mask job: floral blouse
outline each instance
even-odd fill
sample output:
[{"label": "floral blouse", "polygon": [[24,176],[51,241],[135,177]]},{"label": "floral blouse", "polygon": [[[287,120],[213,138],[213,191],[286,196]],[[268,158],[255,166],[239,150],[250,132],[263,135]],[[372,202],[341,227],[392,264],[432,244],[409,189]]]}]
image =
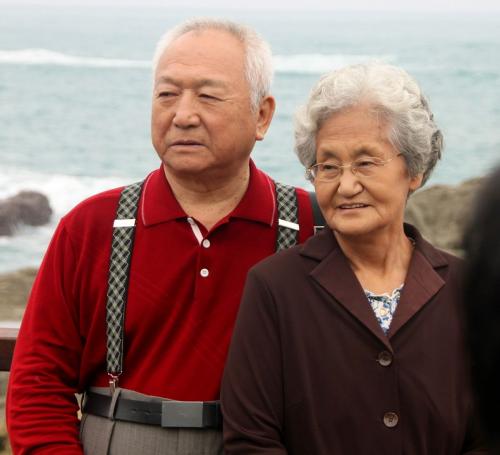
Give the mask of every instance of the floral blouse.
[{"label": "floral blouse", "polygon": [[388,331],[395,311],[400,299],[400,295],[404,285],[403,282],[398,288],[394,289],[390,295],[388,293],[382,294],[375,294],[368,290],[364,290],[365,293],[379,323],[385,334]]}]

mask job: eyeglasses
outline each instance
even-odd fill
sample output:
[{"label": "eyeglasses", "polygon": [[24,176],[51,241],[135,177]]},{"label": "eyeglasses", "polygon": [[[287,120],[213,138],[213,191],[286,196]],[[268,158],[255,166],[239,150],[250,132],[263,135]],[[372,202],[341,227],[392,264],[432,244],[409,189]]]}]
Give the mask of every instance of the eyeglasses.
[{"label": "eyeglasses", "polygon": [[336,164],[332,162],[326,162],[314,164],[306,170],[306,177],[316,181],[334,181],[342,175],[344,169],[349,169],[350,167],[352,174],[361,177],[371,177],[377,174],[380,168],[402,154],[399,153],[386,160],[382,160],[377,158],[361,158],[354,161],[349,164],[343,165]]}]

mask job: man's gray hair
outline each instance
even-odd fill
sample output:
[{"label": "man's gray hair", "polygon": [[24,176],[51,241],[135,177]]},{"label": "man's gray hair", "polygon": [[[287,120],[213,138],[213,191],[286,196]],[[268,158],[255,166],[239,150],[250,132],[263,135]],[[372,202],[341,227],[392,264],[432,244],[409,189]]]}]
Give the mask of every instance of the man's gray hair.
[{"label": "man's gray hair", "polygon": [[316,162],[316,134],[326,120],[334,113],[359,105],[365,105],[388,122],[390,130],[389,139],[394,147],[404,156],[409,174],[413,177],[420,173],[424,174],[422,184],[426,182],[441,155],[443,144],[443,135],[437,127],[428,103],[415,80],[405,70],[388,64],[374,62],[372,63],[351,65],[327,74],[321,78],[312,90],[307,104],[298,110],[295,117],[295,150],[302,164],[307,168]]},{"label": "man's gray hair", "polygon": [[248,26],[225,20],[209,18],[195,18],[182,23],[167,31],[161,38],[157,44],[153,59],[153,76],[154,78],[160,58],[172,42],[184,34],[191,32],[200,32],[208,30],[217,30],[226,32],[238,39],[244,46],[246,55],[245,64],[245,76],[250,88],[250,96],[252,108],[256,111],[261,100],[269,94],[273,77],[273,70],[271,49],[269,45],[258,33]]}]

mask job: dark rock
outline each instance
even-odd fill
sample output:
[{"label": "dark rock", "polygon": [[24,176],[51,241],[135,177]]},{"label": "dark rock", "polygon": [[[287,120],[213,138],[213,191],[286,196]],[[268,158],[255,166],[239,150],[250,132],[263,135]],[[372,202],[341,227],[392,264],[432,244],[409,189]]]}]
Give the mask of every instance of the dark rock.
[{"label": "dark rock", "polygon": [[16,195],[0,201],[0,236],[12,235],[19,224],[24,224],[32,226],[40,226],[49,222],[52,214],[52,210],[50,206],[48,198],[43,194],[33,191],[21,191]]},{"label": "dark rock", "polygon": [[464,229],[468,221],[474,203],[474,199],[483,179],[477,178],[463,182],[458,186],[437,185],[419,191],[410,197],[406,211],[405,220],[414,225],[419,229],[422,235],[436,247],[447,250],[458,255],[462,255],[463,251],[462,241]]}]

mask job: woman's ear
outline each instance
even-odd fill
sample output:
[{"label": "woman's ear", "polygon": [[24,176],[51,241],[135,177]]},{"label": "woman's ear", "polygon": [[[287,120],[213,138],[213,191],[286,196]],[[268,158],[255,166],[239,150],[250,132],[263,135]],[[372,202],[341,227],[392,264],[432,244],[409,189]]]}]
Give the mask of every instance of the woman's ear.
[{"label": "woman's ear", "polygon": [[419,188],[421,187],[423,179],[423,173],[420,173],[410,179],[410,183],[409,187],[410,193],[415,191]]}]

